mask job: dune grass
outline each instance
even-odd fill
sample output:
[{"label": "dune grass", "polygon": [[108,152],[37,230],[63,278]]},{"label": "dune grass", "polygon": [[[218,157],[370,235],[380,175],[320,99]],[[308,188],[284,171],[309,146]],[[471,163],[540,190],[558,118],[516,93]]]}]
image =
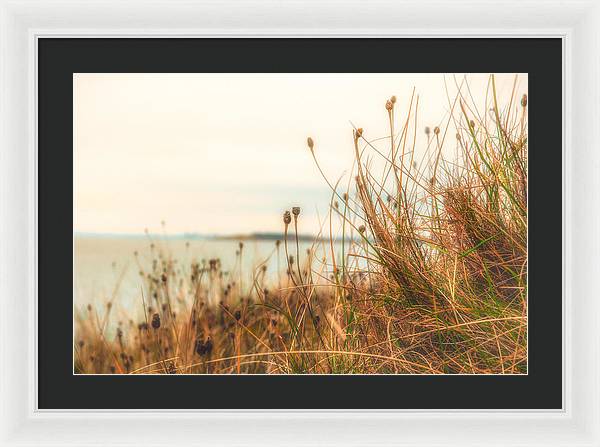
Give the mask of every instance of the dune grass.
[{"label": "dune grass", "polygon": [[[522,374],[527,372],[527,97],[513,92],[501,102],[491,75],[486,110],[478,110],[468,94],[468,86],[459,85],[459,95],[446,99],[450,113],[437,127],[424,129],[428,149],[419,155],[416,149],[423,132],[418,121],[418,96],[414,93],[402,114],[394,96],[385,103],[390,135],[371,139],[367,129],[353,127],[354,163],[351,180],[344,185],[325,176],[319,164],[319,143],[308,137],[307,152],[331,189],[330,213],[323,225],[324,230],[309,251],[300,252],[298,236],[302,223],[301,209],[294,207],[284,213],[281,225],[286,237],[274,244],[274,254],[281,259],[281,270],[276,279],[267,280],[265,265],[257,265],[251,284],[243,284],[243,276],[224,271],[218,258],[185,266],[159,252],[150,267],[141,265],[140,305],[144,310],[144,320],[121,323],[113,336],[107,336],[108,308],[101,320],[93,308],[77,313],[74,346],[75,373],[300,374]],[[240,243],[238,255],[243,257],[244,245]]]}]

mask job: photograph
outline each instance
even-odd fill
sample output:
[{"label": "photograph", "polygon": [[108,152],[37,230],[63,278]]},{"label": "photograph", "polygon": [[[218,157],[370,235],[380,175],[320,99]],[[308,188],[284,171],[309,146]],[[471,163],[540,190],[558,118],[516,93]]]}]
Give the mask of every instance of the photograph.
[{"label": "photograph", "polygon": [[238,375],[528,375],[528,73],[73,73],[73,375]]}]

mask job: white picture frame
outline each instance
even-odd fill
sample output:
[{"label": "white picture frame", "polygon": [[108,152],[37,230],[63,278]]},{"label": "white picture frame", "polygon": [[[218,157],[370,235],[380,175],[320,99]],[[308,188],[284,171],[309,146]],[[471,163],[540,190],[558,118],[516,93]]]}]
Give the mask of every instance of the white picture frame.
[{"label": "white picture frame", "polygon": [[[193,2],[182,0],[129,1],[1,0],[0,5],[0,249],[0,445],[262,445],[353,445],[535,446],[600,446],[600,302],[594,283],[600,276],[600,55],[600,2],[595,0],[569,1],[550,0],[440,1],[421,0],[364,2],[341,2],[334,0],[287,2],[272,0]],[[290,410],[266,411],[164,411],[39,410],[36,401],[37,375],[36,356],[37,249],[36,42],[39,37],[156,37],[560,37],[563,42],[563,271],[563,409],[554,411],[436,411],[376,411],[307,411]]]}]

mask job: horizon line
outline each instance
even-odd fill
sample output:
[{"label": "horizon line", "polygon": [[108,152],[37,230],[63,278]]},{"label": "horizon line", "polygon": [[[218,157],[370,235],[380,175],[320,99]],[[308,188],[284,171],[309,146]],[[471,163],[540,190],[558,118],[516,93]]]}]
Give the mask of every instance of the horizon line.
[{"label": "horizon line", "polygon": [[[248,238],[260,236],[267,237],[284,236],[284,232],[269,231],[261,232],[218,233],[185,232],[169,233],[144,232],[140,233],[114,232],[74,231],[72,236],[77,237],[129,237],[140,238],[151,237],[174,238],[201,238],[205,239],[214,238]],[[317,238],[321,239],[325,237],[310,233],[298,233],[298,237],[311,238]]]}]

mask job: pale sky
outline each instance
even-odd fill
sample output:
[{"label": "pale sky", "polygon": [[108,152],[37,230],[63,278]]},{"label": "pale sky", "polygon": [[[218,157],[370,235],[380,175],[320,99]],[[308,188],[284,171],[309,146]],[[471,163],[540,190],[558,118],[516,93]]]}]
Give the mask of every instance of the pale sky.
[{"label": "pale sky", "polygon": [[[160,232],[163,219],[169,233],[193,232],[226,234],[282,230],[282,211],[297,205],[302,207],[302,233],[315,233],[318,228],[317,209],[322,219],[326,214],[331,193],[317,170],[306,144],[307,135],[315,139],[315,151],[326,174],[334,182],[353,166],[352,123],[364,129],[370,139],[388,135],[387,113],[383,105],[390,96],[397,95],[396,116],[405,117],[413,86],[419,96],[419,128],[434,127],[444,121],[448,109],[443,74],[74,74],[74,150],[75,232],[124,233]],[[476,102],[484,109],[488,74],[469,74],[468,80]],[[498,97],[508,97],[512,89],[514,74],[496,75]],[[527,92],[527,74],[520,74],[517,83],[517,96]],[[445,77],[452,92],[456,92],[453,74]],[[424,146],[427,137],[421,131],[417,146]]]}]

